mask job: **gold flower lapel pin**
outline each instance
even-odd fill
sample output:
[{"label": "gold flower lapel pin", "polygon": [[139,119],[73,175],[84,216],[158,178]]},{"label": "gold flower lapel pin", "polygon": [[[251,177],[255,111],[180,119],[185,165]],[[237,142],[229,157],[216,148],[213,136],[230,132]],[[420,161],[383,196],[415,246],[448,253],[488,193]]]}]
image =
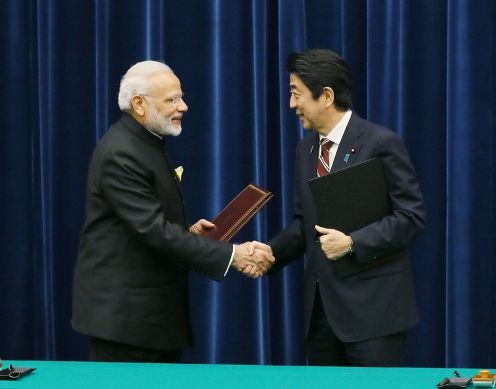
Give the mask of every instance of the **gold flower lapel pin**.
[{"label": "gold flower lapel pin", "polygon": [[177,166],[179,167],[175,168],[175,172],[177,177],[179,181],[180,182],[181,182],[184,169],[183,166]]}]

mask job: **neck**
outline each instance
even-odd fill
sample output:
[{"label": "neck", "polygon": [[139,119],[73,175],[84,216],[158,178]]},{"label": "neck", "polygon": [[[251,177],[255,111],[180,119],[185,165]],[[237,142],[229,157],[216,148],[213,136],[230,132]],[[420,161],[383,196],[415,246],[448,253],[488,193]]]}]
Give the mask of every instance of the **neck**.
[{"label": "neck", "polygon": [[148,127],[146,124],[144,117],[141,115],[136,114],[133,110],[132,112],[128,112],[137,122],[149,132],[160,139],[163,139],[163,135],[160,134],[148,128]]},{"label": "neck", "polygon": [[133,110],[126,112],[129,114],[140,124],[144,127],[145,127],[144,123],[144,119],[143,115],[139,115]]},{"label": "neck", "polygon": [[315,130],[319,133],[319,134],[325,137],[326,136],[332,131],[341,120],[346,113],[346,111],[332,111],[334,112],[329,112],[329,115],[325,123],[321,128]]}]

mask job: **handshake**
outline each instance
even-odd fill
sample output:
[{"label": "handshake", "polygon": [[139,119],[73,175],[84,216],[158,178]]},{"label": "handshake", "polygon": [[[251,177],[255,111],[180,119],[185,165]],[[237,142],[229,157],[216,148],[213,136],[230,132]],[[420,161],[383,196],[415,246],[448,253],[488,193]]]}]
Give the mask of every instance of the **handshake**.
[{"label": "handshake", "polygon": [[265,274],[271,267],[275,261],[271,247],[263,243],[256,241],[235,245],[234,257],[231,264],[232,267],[241,272],[246,276],[252,278],[257,278]]},{"label": "handshake", "polygon": [[[256,241],[235,245],[234,257],[231,264],[232,267],[241,272],[248,277],[253,278],[257,278],[265,274],[271,267],[275,261],[271,248],[266,244]],[[201,219],[189,228],[190,232],[201,235],[206,231],[216,227],[213,223],[205,219]]]}]

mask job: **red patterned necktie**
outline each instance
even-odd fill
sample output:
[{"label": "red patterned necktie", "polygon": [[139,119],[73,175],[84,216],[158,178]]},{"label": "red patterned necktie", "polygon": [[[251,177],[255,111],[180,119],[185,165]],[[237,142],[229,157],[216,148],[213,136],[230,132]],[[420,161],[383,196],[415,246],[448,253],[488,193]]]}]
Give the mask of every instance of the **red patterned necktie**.
[{"label": "red patterned necktie", "polygon": [[326,138],[322,138],[320,142],[320,153],[317,165],[317,176],[320,177],[328,174],[330,170],[329,159],[329,151],[333,143],[332,141]]}]

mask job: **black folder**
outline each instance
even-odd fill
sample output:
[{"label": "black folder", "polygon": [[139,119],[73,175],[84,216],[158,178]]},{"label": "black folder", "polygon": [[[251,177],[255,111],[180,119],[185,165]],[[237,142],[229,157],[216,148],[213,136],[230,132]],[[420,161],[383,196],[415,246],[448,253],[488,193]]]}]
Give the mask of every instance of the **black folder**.
[{"label": "black folder", "polygon": [[[347,234],[380,220],[392,213],[388,186],[380,158],[374,158],[308,181],[314,200],[317,214],[318,224],[323,227],[335,229]],[[359,263],[355,260],[354,254],[349,254],[339,259],[331,262],[340,277],[344,277],[361,272],[370,268],[383,264],[388,258],[378,259],[365,264]]]}]

